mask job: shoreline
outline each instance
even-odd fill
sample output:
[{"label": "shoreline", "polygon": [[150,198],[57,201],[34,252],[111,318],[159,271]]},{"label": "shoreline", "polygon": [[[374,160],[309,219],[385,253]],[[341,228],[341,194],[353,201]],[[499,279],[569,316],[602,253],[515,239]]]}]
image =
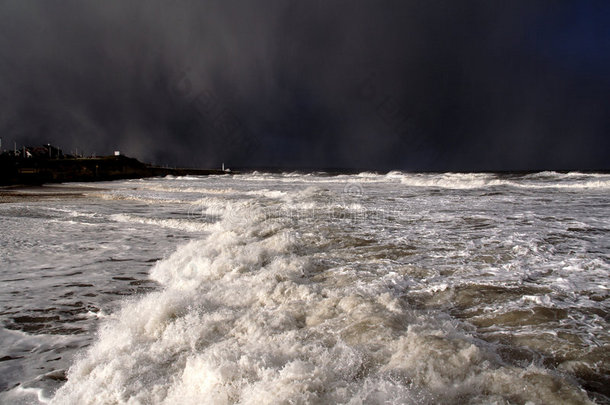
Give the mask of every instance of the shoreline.
[{"label": "shoreline", "polygon": [[0,186],[0,204],[8,203],[33,202],[57,199],[68,199],[83,198],[87,196],[86,192],[105,190],[104,188],[98,187],[74,186],[59,184],[46,184],[44,185],[20,185]]},{"label": "shoreline", "polygon": [[152,177],[198,175],[215,175],[228,173],[219,169],[197,169],[175,168],[164,168],[143,163],[136,159],[120,155],[95,158],[69,158],[51,159],[3,157],[0,161],[0,185],[5,186],[28,185],[40,185],[52,183],[109,181]]}]

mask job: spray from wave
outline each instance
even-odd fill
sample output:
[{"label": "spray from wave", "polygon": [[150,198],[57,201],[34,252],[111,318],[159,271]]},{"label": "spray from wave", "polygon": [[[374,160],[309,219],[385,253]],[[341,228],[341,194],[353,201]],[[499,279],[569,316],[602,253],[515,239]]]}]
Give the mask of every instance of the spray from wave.
[{"label": "spray from wave", "polygon": [[312,187],[301,192],[276,193],[269,198],[252,193],[250,199],[218,205],[219,200],[202,200],[221,220],[205,225],[206,237],[184,245],[152,269],[151,276],[163,289],[125,302],[123,308],[104,322],[97,340],[69,370],[67,383],[59,389],[51,403],[179,403],[183,404],[264,403],[506,403],[589,403],[583,391],[563,376],[535,364],[523,367],[505,363],[492,345],[477,338],[470,327],[441,311],[413,306],[405,298],[410,287],[403,270],[379,265],[360,271],[356,262],[343,262],[323,252],[325,246],[344,242],[333,240],[321,229],[299,227],[280,213],[298,205],[316,204],[328,191]]}]

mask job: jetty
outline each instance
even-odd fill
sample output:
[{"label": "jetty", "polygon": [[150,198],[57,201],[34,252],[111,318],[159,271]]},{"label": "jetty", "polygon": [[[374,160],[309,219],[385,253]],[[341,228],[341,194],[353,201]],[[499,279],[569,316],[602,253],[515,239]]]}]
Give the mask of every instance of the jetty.
[{"label": "jetty", "polygon": [[63,154],[59,149],[49,145],[36,148],[25,148],[0,154],[0,185],[38,185],[48,183],[79,182],[106,181],[114,180],[163,176],[208,175],[226,174],[226,171],[219,169],[202,169],[161,167],[144,163],[134,158],[125,156],[117,152],[113,155],[96,157],[83,157]]}]

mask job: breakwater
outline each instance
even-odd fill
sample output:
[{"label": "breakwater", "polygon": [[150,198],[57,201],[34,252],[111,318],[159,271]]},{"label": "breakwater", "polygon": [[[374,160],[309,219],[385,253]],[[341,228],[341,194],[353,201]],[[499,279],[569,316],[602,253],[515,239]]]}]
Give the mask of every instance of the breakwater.
[{"label": "breakwater", "polygon": [[207,169],[172,168],[149,165],[134,158],[123,156],[108,156],[92,158],[69,158],[57,159],[25,158],[2,156],[0,160],[0,185],[29,184],[38,184],[77,181],[103,181],[173,175],[177,176],[223,174],[223,170]]}]

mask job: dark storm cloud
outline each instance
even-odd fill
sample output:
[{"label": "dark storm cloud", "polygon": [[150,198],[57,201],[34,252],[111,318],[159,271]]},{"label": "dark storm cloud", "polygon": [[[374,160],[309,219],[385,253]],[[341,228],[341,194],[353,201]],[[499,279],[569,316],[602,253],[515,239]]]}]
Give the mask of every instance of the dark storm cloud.
[{"label": "dark storm cloud", "polygon": [[2,2],[0,6],[0,132],[5,145],[14,139],[25,144],[54,142],[67,150],[78,148],[105,154],[116,148],[145,160],[177,165],[216,166],[223,161],[242,166],[341,167],[461,170],[480,169],[607,168],[610,122],[608,95],[610,91],[610,6],[605,2],[510,2],[432,1],[261,1],[257,2],[65,1]]}]

